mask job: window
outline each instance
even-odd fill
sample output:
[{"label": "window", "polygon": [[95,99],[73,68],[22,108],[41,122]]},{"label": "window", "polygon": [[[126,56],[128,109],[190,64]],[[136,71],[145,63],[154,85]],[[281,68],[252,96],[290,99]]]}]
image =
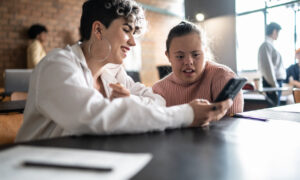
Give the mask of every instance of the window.
[{"label": "window", "polygon": [[295,34],[294,27],[295,27],[294,20],[294,13],[293,9],[285,7],[286,6],[282,6],[280,7],[272,8],[267,10],[267,25],[271,22],[275,22],[279,24],[282,28],[279,34],[278,38],[274,43],[275,48],[279,51],[283,59],[283,63],[286,68],[295,62],[294,55],[295,50],[294,39],[294,32]]},{"label": "window", "polygon": [[257,55],[259,47],[265,38],[265,28],[268,23],[275,22],[281,25],[282,29],[279,34],[278,40],[274,41],[274,45],[281,54],[283,58],[283,63],[286,68],[295,63],[295,59],[294,55],[295,49],[300,48],[300,42],[295,38],[300,36],[300,1],[282,0],[236,0],[236,10],[237,14],[236,21],[237,47],[237,69],[239,72],[244,71],[253,71],[257,70]]},{"label": "window", "polygon": [[239,13],[250,11],[258,9],[261,9],[265,7],[265,1],[263,0],[236,0],[236,12]]},{"label": "window", "polygon": [[[265,0],[266,3],[268,7],[269,7],[282,4],[292,2],[296,0]],[[260,0],[262,1],[264,0]]]},{"label": "window", "polygon": [[253,13],[246,16],[238,16],[236,19],[237,42],[237,59],[238,59],[237,63],[238,71],[256,70],[257,68],[257,59],[258,49],[260,45],[264,40],[264,16],[262,12],[256,12],[258,13]]}]

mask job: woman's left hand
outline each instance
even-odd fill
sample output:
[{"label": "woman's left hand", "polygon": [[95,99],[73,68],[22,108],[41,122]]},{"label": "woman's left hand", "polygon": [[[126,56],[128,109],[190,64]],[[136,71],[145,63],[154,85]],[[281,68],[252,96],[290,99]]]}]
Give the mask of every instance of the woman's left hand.
[{"label": "woman's left hand", "polygon": [[112,92],[109,98],[111,101],[116,98],[125,97],[131,96],[130,95],[130,91],[124,87],[119,83],[114,84],[110,83],[112,84],[109,84],[110,88],[112,88]]}]

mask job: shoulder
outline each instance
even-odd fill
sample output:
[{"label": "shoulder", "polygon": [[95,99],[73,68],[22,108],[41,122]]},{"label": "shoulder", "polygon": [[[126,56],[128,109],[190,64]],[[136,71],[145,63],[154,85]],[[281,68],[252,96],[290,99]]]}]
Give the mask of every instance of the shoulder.
[{"label": "shoulder", "polygon": [[173,73],[171,73],[162,79],[156,82],[152,87],[153,91],[157,93],[166,87],[170,86],[171,82],[171,78]]},{"label": "shoulder", "polygon": [[39,41],[38,40],[34,40],[28,45],[28,49],[36,49],[40,47],[41,47],[41,45]]},{"label": "shoulder", "polygon": [[68,60],[74,59],[75,54],[72,51],[69,47],[68,45],[67,47],[62,49],[63,48],[57,48],[50,51],[47,55],[45,59],[48,61],[56,62],[57,61],[66,61],[66,59],[70,59]]},{"label": "shoulder", "polygon": [[70,48],[67,47],[62,49],[60,48],[54,49],[47,54],[41,61],[38,65],[37,68],[41,71],[45,70],[46,69],[58,69],[54,72],[62,70],[65,71],[70,71],[70,69],[76,69],[80,68],[80,64],[78,60],[75,55]]},{"label": "shoulder", "polygon": [[264,41],[266,42],[262,43],[259,49],[259,52],[265,50],[272,50],[273,49],[273,45],[269,42]]},{"label": "shoulder", "polygon": [[297,64],[292,64],[294,65],[290,65],[287,69],[287,71],[294,71],[298,69],[299,65]]},{"label": "shoulder", "polygon": [[208,61],[207,64],[206,68],[206,72],[211,75],[216,76],[231,75],[235,76],[235,74],[232,70],[232,69],[225,65],[210,61]]}]

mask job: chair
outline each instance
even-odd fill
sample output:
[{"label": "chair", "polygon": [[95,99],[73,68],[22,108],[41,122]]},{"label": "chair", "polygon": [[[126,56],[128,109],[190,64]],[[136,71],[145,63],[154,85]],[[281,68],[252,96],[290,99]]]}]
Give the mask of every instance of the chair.
[{"label": "chair", "polygon": [[3,144],[14,143],[17,133],[23,121],[23,114],[1,114],[0,117],[0,145]]},{"label": "chair", "polygon": [[293,95],[295,103],[300,103],[300,88],[294,88],[293,91]]},{"label": "chair", "polygon": [[4,91],[3,96],[9,96],[13,93],[11,92],[28,92],[30,78],[32,71],[32,69],[5,69],[4,74]]},{"label": "chair", "polygon": [[245,84],[242,89],[245,90],[252,90],[252,92],[255,88],[256,87],[252,84],[254,83],[249,82]]},{"label": "chair", "polygon": [[141,82],[140,75],[141,74],[137,71],[126,71],[126,72],[128,75],[129,76],[135,81],[133,82]]},{"label": "chair", "polygon": [[168,75],[168,74],[172,72],[172,67],[169,65],[160,65],[162,66],[157,66],[157,67],[159,74],[159,78],[161,79]]}]

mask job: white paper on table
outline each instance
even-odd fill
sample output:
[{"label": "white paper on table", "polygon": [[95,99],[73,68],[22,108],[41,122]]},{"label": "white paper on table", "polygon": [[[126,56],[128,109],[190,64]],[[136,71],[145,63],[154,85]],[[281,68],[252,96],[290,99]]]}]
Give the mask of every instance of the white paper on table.
[{"label": "white paper on table", "polygon": [[[152,155],[148,153],[125,153],[90,150],[84,150],[60,148],[36,147],[32,146],[17,146],[0,152],[0,180],[6,180],[11,179],[16,180],[20,179],[21,180],[28,179],[32,180],[36,179],[41,180],[59,179],[66,180],[70,179],[74,180],[79,179],[89,180],[96,179],[107,179],[109,180],[128,179],[132,177],[144,167],[151,159]],[[51,168],[27,167],[23,166],[22,164],[25,160],[46,162],[50,163],[75,164],[91,166],[108,167],[114,168],[111,172],[81,171],[83,170],[70,170]]]},{"label": "white paper on table", "polygon": [[300,103],[296,104],[294,104],[281,106],[273,108],[270,109],[276,111],[288,112],[292,112],[299,113],[300,111]]}]

